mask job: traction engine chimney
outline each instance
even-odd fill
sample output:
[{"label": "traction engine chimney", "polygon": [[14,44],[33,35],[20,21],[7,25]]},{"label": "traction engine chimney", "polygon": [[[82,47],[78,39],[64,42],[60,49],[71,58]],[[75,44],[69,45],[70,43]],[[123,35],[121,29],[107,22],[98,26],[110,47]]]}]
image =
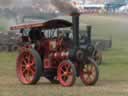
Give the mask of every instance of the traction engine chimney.
[{"label": "traction engine chimney", "polygon": [[73,26],[72,24],[73,34],[73,40],[74,46],[75,48],[79,48],[79,18],[80,14],[78,13],[73,13],[71,14],[72,18],[72,20]]}]

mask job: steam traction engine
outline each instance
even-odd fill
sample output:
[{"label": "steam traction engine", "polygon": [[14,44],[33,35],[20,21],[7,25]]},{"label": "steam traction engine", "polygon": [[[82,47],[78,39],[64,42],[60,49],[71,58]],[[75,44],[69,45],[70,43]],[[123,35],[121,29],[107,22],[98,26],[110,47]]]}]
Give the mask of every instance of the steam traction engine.
[{"label": "steam traction engine", "polygon": [[[36,84],[42,75],[43,76],[53,83],[56,81],[60,82],[61,85],[66,86],[71,86],[74,84],[75,80],[76,77],[80,77],[84,84],[87,85],[93,85],[97,82],[99,73],[98,68],[96,63],[91,56],[89,46],[87,46],[84,48],[80,48],[79,45],[79,16],[73,16],[73,23],[69,22],[65,20],[59,19],[52,20],[42,23],[27,24],[12,26],[10,29],[15,30],[19,29],[22,35],[21,38],[21,43],[19,56],[17,58],[17,62],[16,67],[17,71],[17,75],[22,84]],[[73,40],[69,38],[64,36],[63,32],[59,32],[58,29],[64,28],[68,28],[66,27],[72,27],[73,31]],[[25,29],[29,29],[29,32],[27,36],[23,35],[25,31]],[[55,37],[53,37],[53,33],[55,33],[56,31],[57,32]],[[53,31],[54,28],[54,32]]]}]

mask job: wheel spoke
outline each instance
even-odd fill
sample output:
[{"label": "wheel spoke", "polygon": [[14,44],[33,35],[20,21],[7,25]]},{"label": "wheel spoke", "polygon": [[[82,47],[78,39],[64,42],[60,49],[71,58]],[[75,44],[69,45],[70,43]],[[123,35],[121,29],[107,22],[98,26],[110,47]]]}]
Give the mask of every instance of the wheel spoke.
[{"label": "wheel spoke", "polygon": [[67,80],[67,76],[64,76],[62,77],[65,82]]},{"label": "wheel spoke", "polygon": [[96,77],[94,75],[90,75],[91,80],[92,80]]},{"label": "wheel spoke", "polygon": [[23,58],[23,61],[26,65],[28,62],[28,60],[26,56]]},{"label": "wheel spoke", "polygon": [[73,75],[73,72],[70,72],[67,74],[72,75]]},{"label": "wheel spoke", "polygon": [[24,75],[26,80],[28,80],[29,75],[29,71],[27,69],[26,72]]},{"label": "wheel spoke", "polygon": [[89,72],[91,67],[90,68],[90,64],[87,64],[87,72]]},{"label": "wheel spoke", "polygon": [[34,64],[35,66],[35,61],[33,59],[31,62],[32,67]]},{"label": "wheel spoke", "polygon": [[89,72],[85,69],[81,70],[84,72],[82,73],[86,73]]},{"label": "wheel spoke", "polygon": [[27,63],[25,57],[24,57],[20,59],[21,64],[26,64]]},{"label": "wheel spoke", "polygon": [[26,68],[26,65],[25,64],[21,64],[22,69],[23,68]]},{"label": "wheel spoke", "polygon": [[96,72],[92,72],[91,76],[94,77],[96,76]]},{"label": "wheel spoke", "polygon": [[91,69],[91,64],[88,64],[88,71],[92,70]]},{"label": "wheel spoke", "polygon": [[30,75],[30,71],[28,69],[27,71],[27,77],[31,76]]},{"label": "wheel spoke", "polygon": [[25,75],[26,70],[27,72],[26,68],[22,68],[23,75],[24,73]]},{"label": "wheel spoke", "polygon": [[69,72],[71,68],[71,66],[67,64],[66,69],[67,72]]},{"label": "wheel spoke", "polygon": [[33,76],[35,74],[35,70],[32,66],[30,70],[30,71],[32,74]]},{"label": "wheel spoke", "polygon": [[26,53],[24,57],[26,59],[27,63],[30,63],[32,55],[30,53]]},{"label": "wheel spoke", "polygon": [[88,76],[87,81],[90,82],[93,80],[90,76]]},{"label": "wheel spoke", "polygon": [[61,69],[60,69],[62,73],[66,71],[64,70],[62,66]]},{"label": "wheel spoke", "polygon": [[88,71],[92,71],[94,67],[93,64],[90,64],[90,70]]},{"label": "wheel spoke", "polygon": [[26,75],[26,79],[27,81],[31,81],[32,75],[30,72],[31,71],[27,71]]},{"label": "wheel spoke", "polygon": [[94,77],[93,78],[92,72],[90,75],[89,71],[85,73],[84,72],[83,76],[86,81],[87,79],[87,82],[91,82],[92,81]]},{"label": "wheel spoke", "polygon": [[62,72],[61,77],[65,76],[64,72],[63,74]]},{"label": "wheel spoke", "polygon": [[84,64],[84,65],[83,69],[88,70],[88,64]]},{"label": "wheel spoke", "polygon": [[95,72],[96,71],[96,67],[94,66],[93,65],[92,72]]},{"label": "wheel spoke", "polygon": [[21,62],[25,64],[27,63],[25,59],[24,58]]},{"label": "wheel spoke", "polygon": [[83,74],[84,77],[88,77],[88,75],[89,77],[88,72],[84,73]]},{"label": "wheel spoke", "polygon": [[85,75],[88,71],[88,67],[87,66],[89,65],[85,64],[82,70],[84,74],[85,72]]},{"label": "wheel spoke", "polygon": [[31,60],[29,55],[28,57],[27,55],[27,59],[28,63],[30,63],[30,59]]},{"label": "wheel spoke", "polygon": [[67,66],[68,70],[70,67],[70,65],[68,63]]}]

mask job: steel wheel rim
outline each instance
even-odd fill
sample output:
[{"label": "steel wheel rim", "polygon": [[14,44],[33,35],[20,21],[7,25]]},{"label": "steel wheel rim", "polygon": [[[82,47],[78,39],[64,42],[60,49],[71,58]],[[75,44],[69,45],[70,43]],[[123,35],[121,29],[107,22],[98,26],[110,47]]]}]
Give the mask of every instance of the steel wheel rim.
[{"label": "steel wheel rim", "polygon": [[59,71],[59,79],[61,83],[65,86],[69,86],[72,82],[73,76],[73,72],[71,64],[70,64],[66,62],[62,64],[61,64],[59,68],[60,68]]},{"label": "steel wheel rim", "polygon": [[18,66],[19,64],[18,69],[19,72],[18,73],[20,77],[20,78],[23,82],[27,84],[27,83],[31,83],[33,80],[35,76],[36,72],[35,60],[33,55],[29,52],[23,52],[25,53],[21,54],[21,57],[20,55],[18,62],[19,62]]}]

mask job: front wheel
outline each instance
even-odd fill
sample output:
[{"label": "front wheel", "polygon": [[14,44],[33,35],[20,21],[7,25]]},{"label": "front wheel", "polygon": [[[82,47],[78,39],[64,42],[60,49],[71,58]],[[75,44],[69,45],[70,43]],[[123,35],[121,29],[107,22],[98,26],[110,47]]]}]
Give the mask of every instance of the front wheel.
[{"label": "front wheel", "polygon": [[75,66],[71,61],[67,60],[63,61],[58,67],[58,79],[59,81],[62,86],[67,87],[71,86],[75,83],[76,77],[75,79],[76,75],[76,71]]},{"label": "front wheel", "polygon": [[82,81],[85,85],[94,85],[98,80],[99,75],[99,71],[98,67],[96,63],[92,58],[88,58],[87,62],[86,62],[81,66],[80,71],[80,77]]}]

